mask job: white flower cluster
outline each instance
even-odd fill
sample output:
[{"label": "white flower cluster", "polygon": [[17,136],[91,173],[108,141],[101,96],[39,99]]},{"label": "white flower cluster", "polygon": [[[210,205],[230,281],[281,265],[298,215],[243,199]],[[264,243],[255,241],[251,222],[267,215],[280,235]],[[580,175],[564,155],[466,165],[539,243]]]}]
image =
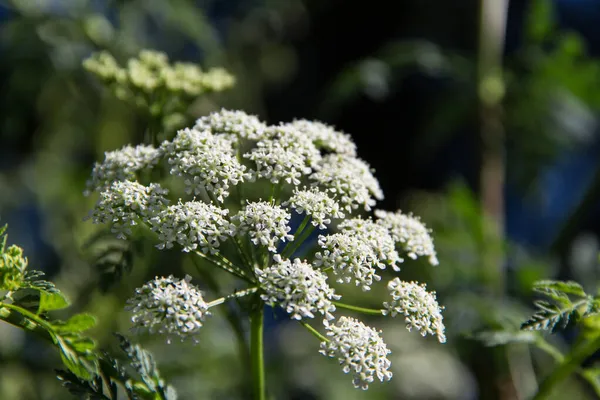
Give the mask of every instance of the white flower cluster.
[{"label": "white flower cluster", "polygon": [[351,317],[341,317],[334,323],[324,321],[329,341],[321,342],[321,354],[338,360],[345,373],[352,373],[354,387],[366,390],[369,384],[373,382],[375,377],[383,382],[391,379],[393,373],[389,370],[391,363],[387,357],[391,352],[383,341],[378,331]]},{"label": "white flower cluster", "polygon": [[265,133],[267,126],[254,115],[249,115],[242,111],[235,111],[223,109],[219,111],[211,113],[210,115],[199,118],[196,122],[194,129],[202,131],[208,130],[214,134],[226,134],[233,135],[242,139],[256,141],[266,138]]},{"label": "white flower cluster", "polygon": [[288,205],[295,209],[298,214],[306,213],[311,219],[311,223],[320,229],[326,229],[326,225],[331,223],[331,218],[339,219],[345,216],[338,203],[324,192],[320,191],[316,188],[312,187],[313,188],[300,190],[296,189],[290,198],[284,205]]},{"label": "white flower cluster", "polygon": [[442,312],[443,308],[438,305],[435,292],[427,292],[425,284],[419,284],[415,282],[402,282],[399,278],[395,278],[389,282],[387,287],[392,298],[392,302],[384,302],[384,316],[389,314],[393,317],[399,314],[404,315],[408,330],[416,329],[423,336],[428,334],[433,335],[437,335],[439,342],[444,343],[446,340]]},{"label": "white flower cluster", "polygon": [[187,128],[179,131],[177,135],[172,142],[165,141],[161,147],[171,168],[170,173],[184,178],[187,193],[200,194],[204,189],[222,203],[229,194],[229,188],[251,178],[250,174],[246,172],[246,167],[237,160],[232,142],[223,136],[216,136],[207,130],[202,131]]},{"label": "white flower cluster", "polygon": [[388,229],[393,238],[407,253],[410,258],[415,259],[421,256],[426,256],[431,264],[435,266],[439,264],[430,231],[426,227],[419,219],[411,214],[404,214],[399,211],[395,212],[389,212],[381,210],[376,210],[375,215],[379,220],[376,222]]},{"label": "white flower cluster", "polygon": [[268,250],[275,253],[277,250],[278,241],[290,241],[294,240],[294,236],[289,234],[290,228],[288,224],[291,217],[290,213],[282,207],[263,201],[248,203],[233,219],[237,224],[237,229],[240,234],[247,234],[254,245],[266,246]]},{"label": "white flower cluster", "polygon": [[339,201],[347,212],[351,213],[361,205],[368,212],[376,203],[375,199],[379,200],[383,199],[383,194],[378,182],[372,174],[370,167],[363,160],[345,155],[331,154],[324,157],[315,167],[316,171],[310,177],[314,184],[323,187]]},{"label": "white flower cluster", "polygon": [[196,97],[206,91],[220,91],[233,86],[235,79],[222,68],[217,68],[204,72],[197,65],[189,63],[176,63],[171,65],[166,54],[150,50],[142,50],[136,58],[129,59],[126,67],[122,68],[110,53],[104,52],[96,53],[82,63],[86,69],[96,75],[106,83],[116,85],[115,90],[121,98],[137,97],[136,92],[147,95],[160,90],[166,90],[173,93],[192,97]]},{"label": "white flower cluster", "polygon": [[126,239],[127,235],[131,235],[131,226],[137,225],[138,221],[146,219],[150,216],[167,206],[169,201],[165,198],[167,191],[157,184],[151,184],[147,187],[142,185],[137,182],[125,181],[115,181],[109,188],[101,192],[100,197],[94,209],[90,215],[94,223],[112,223],[111,231],[117,234],[117,238]]},{"label": "white flower cluster", "polygon": [[257,142],[256,147],[243,156],[256,164],[256,178],[262,177],[276,184],[282,181],[298,186],[301,182],[302,176],[310,174],[314,165],[320,160],[321,156],[319,151],[311,139],[292,127],[282,125],[268,127],[265,133],[267,137]]},{"label": "white flower cluster", "polygon": [[318,244],[323,250],[316,253],[315,265],[330,268],[338,277],[338,283],[349,283],[353,281],[365,291],[369,290],[374,281],[378,281],[382,278],[376,274],[377,268],[384,269],[389,265],[394,271],[399,271],[398,263],[403,261],[395,250],[395,243],[387,230],[370,220],[357,218],[343,221],[338,227],[342,229],[340,233],[319,236]]},{"label": "white flower cluster", "polygon": [[207,303],[203,300],[202,292],[190,283],[191,278],[188,274],[184,279],[177,279],[172,276],[157,278],[136,289],[135,296],[128,300],[127,307],[133,314],[131,319],[135,329],[147,330],[151,333],[165,334],[169,341],[171,336],[178,336],[183,340],[190,338],[196,341],[194,337],[199,331],[206,317],[210,315]]},{"label": "white flower cluster", "polygon": [[373,254],[368,258],[380,268],[383,269],[387,266],[391,266],[394,271],[399,271],[400,269],[397,264],[403,262],[395,248],[395,243],[393,239],[385,228],[378,225],[370,219],[355,218],[343,221],[338,227],[343,232],[357,237],[360,241],[366,243],[370,248]]},{"label": "white flower cluster", "polygon": [[158,233],[158,238],[161,243],[157,247],[161,249],[173,247],[173,243],[179,244],[184,252],[194,251],[198,248],[204,253],[216,253],[221,243],[234,234],[236,227],[226,219],[229,210],[220,208],[214,205],[196,201],[190,201],[165,208],[152,217],[149,222],[153,230]]},{"label": "white flower cluster", "polygon": [[317,121],[312,121],[302,119],[298,120],[295,120],[291,123],[285,124],[302,133],[312,140],[317,147],[334,153],[347,155],[352,157],[356,156],[356,145],[351,139],[349,135],[337,131],[332,127]]},{"label": "white flower cluster", "polygon": [[137,171],[152,167],[157,164],[161,156],[160,150],[147,145],[140,145],[133,147],[128,145],[120,149],[105,153],[105,160],[101,163],[96,163],[93,169],[91,179],[86,183],[87,189],[85,194],[89,195],[93,191],[101,191],[107,188],[115,181],[135,180]]},{"label": "white flower cluster", "polygon": [[297,258],[292,261],[283,259],[278,255],[273,256],[275,263],[271,266],[264,269],[255,269],[256,275],[265,293],[260,297],[266,302],[272,306],[278,305],[289,313],[292,319],[314,318],[314,312],[319,312],[327,319],[334,319],[332,313],[336,308],[331,302],[340,298],[328,284],[326,274],[313,268],[308,263]]},{"label": "white flower cluster", "polygon": [[355,236],[347,233],[337,233],[328,235],[320,235],[318,239],[318,244],[323,250],[316,253],[314,264],[317,267],[321,267],[327,269],[332,269],[333,273],[338,276],[337,282],[342,283],[349,283],[353,281],[364,291],[368,291],[375,280],[376,281],[382,280],[380,276],[376,274],[376,269],[374,268],[377,264],[370,246]]}]

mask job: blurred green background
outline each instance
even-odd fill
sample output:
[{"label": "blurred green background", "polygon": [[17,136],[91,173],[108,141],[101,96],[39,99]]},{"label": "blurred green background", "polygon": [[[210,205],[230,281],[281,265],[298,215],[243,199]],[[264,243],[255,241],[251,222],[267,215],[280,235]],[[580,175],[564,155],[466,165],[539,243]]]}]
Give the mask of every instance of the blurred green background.
[{"label": "blurred green background", "polygon": [[[473,337],[478,331],[518,326],[529,312],[531,282],[541,278],[577,279],[591,291],[597,290],[600,219],[600,143],[597,124],[600,90],[600,2],[596,0],[456,0],[407,0],[403,1],[183,0],[159,1],[17,0],[0,2],[0,222],[9,224],[9,242],[24,247],[32,269],[43,270],[73,301],[69,312],[86,311],[98,315],[99,325],[92,333],[102,348],[115,350],[114,331],[127,333],[130,324],[122,306],[133,290],[155,275],[182,275],[192,267],[180,253],[155,251],[148,242],[125,243],[96,235],[97,227],[83,220],[95,201],[82,195],[94,161],[102,159],[103,153],[142,140],[146,122],[139,110],[113,97],[80,65],[93,51],[108,49],[121,63],[146,48],[165,51],[172,60],[196,62],[204,68],[222,66],[237,77],[234,89],[199,97],[186,112],[187,122],[222,107],[244,110],[272,123],[300,118],[319,119],[352,135],[362,158],[374,167],[386,196],[378,208],[412,210],[432,228],[441,265],[434,268],[418,262],[404,264],[402,278],[424,280],[445,307],[448,344],[442,345],[407,332],[400,321],[367,321],[384,329],[384,338],[392,350],[393,381],[356,392],[337,364],[318,355],[318,343],[306,331],[279,318],[269,318],[267,363],[269,390],[277,399],[526,399],[552,365],[550,359],[523,344],[489,348]],[[223,315],[206,324],[200,345],[165,344],[163,338],[136,337],[155,354],[164,377],[177,388],[181,399],[246,399],[241,389],[247,376],[238,355],[234,337]],[[0,325],[0,400],[68,399],[52,371],[61,364],[52,348],[6,325]],[[572,377],[553,398],[595,398],[585,384]],[[385,294],[356,292],[350,295],[377,308]],[[567,347],[573,335],[569,330],[550,339],[559,347]]]}]

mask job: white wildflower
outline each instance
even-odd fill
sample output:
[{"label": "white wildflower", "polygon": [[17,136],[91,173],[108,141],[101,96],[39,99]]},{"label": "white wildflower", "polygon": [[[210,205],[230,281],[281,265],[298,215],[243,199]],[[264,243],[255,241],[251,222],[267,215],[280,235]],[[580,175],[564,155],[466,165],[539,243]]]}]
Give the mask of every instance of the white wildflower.
[{"label": "white wildflower", "polygon": [[419,218],[410,214],[404,214],[399,211],[394,213],[376,209],[375,214],[378,219],[377,223],[388,229],[393,238],[407,253],[410,258],[415,259],[420,256],[427,256],[430,264],[435,265],[439,264],[430,231]]},{"label": "white wildflower", "polygon": [[349,213],[361,206],[367,211],[370,211],[372,206],[376,203],[375,199],[379,200],[383,199],[383,194],[377,180],[373,175],[369,166],[363,160],[343,155],[331,154],[324,157],[320,163],[315,166],[316,171],[309,177],[315,185],[321,186],[333,195]]},{"label": "white wildflower", "polygon": [[399,314],[404,315],[408,331],[415,329],[420,332],[422,336],[431,335],[437,335],[439,342],[444,343],[446,340],[442,313],[443,307],[440,307],[437,301],[435,292],[427,292],[425,284],[419,284],[415,282],[403,282],[399,278],[395,278],[388,283],[387,287],[392,298],[392,302],[384,302],[384,316],[389,314],[393,317]]},{"label": "white wildflower", "polygon": [[182,92],[189,96],[199,96],[204,90],[204,75],[201,69],[197,65],[189,63],[183,63],[179,62],[174,64],[173,66],[164,68],[161,72],[162,78],[167,89],[173,92]]},{"label": "white wildflower", "polygon": [[391,379],[393,373],[389,370],[391,363],[387,356],[391,352],[383,341],[378,331],[353,318],[341,316],[335,323],[324,321],[329,341],[321,342],[320,353],[324,355],[338,360],[343,369],[344,373],[351,373],[353,377],[353,383],[356,388],[368,389],[368,385],[374,381],[375,377],[383,382]]},{"label": "white wildflower", "polygon": [[265,138],[266,125],[260,121],[255,115],[249,115],[242,111],[233,111],[222,109],[218,112],[214,112],[197,120],[194,129],[201,130],[208,130],[214,134],[227,134],[234,135],[243,139],[256,141]]},{"label": "white wildflower", "polygon": [[164,142],[161,147],[171,167],[170,174],[182,176],[186,185],[186,193],[191,194],[200,194],[203,188],[221,202],[228,196],[230,187],[250,178],[250,174],[246,172],[246,167],[238,162],[231,141],[222,136],[216,136],[207,131],[186,128],[179,131],[173,142]]},{"label": "white wildflower", "polygon": [[343,232],[354,236],[359,240],[369,245],[377,260],[377,266],[382,269],[389,265],[395,272],[400,270],[397,264],[404,261],[398,254],[395,247],[395,242],[385,227],[377,224],[370,219],[354,218],[342,222],[338,227]]},{"label": "white wildflower", "polygon": [[256,275],[265,293],[261,297],[264,301],[272,306],[278,305],[291,315],[291,319],[314,318],[314,312],[319,312],[328,319],[334,319],[332,313],[336,309],[332,302],[340,298],[327,283],[327,275],[311,267],[308,263],[297,258],[292,262],[288,260],[282,260],[278,254],[274,256],[275,264],[264,269],[255,269]]},{"label": "white wildflower", "polygon": [[351,156],[356,156],[356,144],[354,143],[349,135],[337,131],[332,127],[317,121],[311,121],[303,119],[295,120],[291,123],[285,124],[294,128],[308,136],[315,144],[319,148],[336,153]]},{"label": "white wildflower", "polygon": [[148,282],[140,288],[136,289],[134,297],[128,300],[126,309],[132,311],[133,315],[131,319],[135,329],[142,330],[147,330],[151,333],[166,334],[169,343],[171,336],[179,336],[182,340],[190,338],[197,342],[194,336],[198,334],[206,317],[210,315],[207,304],[204,300],[201,291],[190,283],[191,278],[188,274],[184,279],[177,279],[172,276],[157,278]]},{"label": "white wildflower", "polygon": [[152,184],[147,187],[136,182],[126,181],[116,181],[107,189],[100,193],[100,197],[94,209],[90,215],[94,223],[112,223],[111,232],[117,233],[117,237],[121,239],[126,239],[126,235],[132,235],[131,226],[135,226],[140,219],[145,222],[155,214],[167,206],[168,200],[164,197],[168,192],[157,184]]},{"label": "white wildflower", "polygon": [[357,236],[346,233],[338,233],[330,235],[320,235],[318,239],[318,244],[323,250],[316,253],[314,263],[315,267],[331,268],[334,274],[338,276],[337,282],[342,283],[349,283],[353,281],[364,291],[369,291],[373,281],[378,281],[382,278],[376,274],[375,266],[383,267],[378,261],[377,256],[373,251],[369,244],[359,239]]},{"label": "white wildflower", "polygon": [[152,167],[157,164],[161,156],[160,150],[148,145],[139,145],[135,147],[127,145],[121,149],[105,153],[105,160],[101,163],[96,163],[93,169],[91,178],[87,183],[87,189],[85,193],[87,196],[93,191],[102,191],[111,185],[114,181],[135,180],[137,172],[143,169]]},{"label": "white wildflower", "polygon": [[226,218],[229,210],[220,208],[214,205],[196,201],[190,201],[170,206],[159,213],[151,220],[152,229],[158,233],[158,238],[161,243],[156,246],[160,249],[172,248],[174,242],[180,244],[184,252],[195,251],[198,247],[204,253],[216,253],[221,243],[234,234],[235,227]]},{"label": "white wildflower", "polygon": [[338,203],[324,192],[314,188],[300,190],[295,189],[294,193],[284,205],[288,205],[293,208],[300,214],[305,213],[311,217],[311,223],[320,229],[325,229],[327,224],[330,224],[332,218],[344,218],[345,214],[341,211]]},{"label": "white wildflower", "polygon": [[301,176],[310,174],[312,171],[311,167],[317,163],[320,159],[320,153],[316,147],[310,139],[293,128],[288,126],[268,126],[266,133],[267,137],[257,142],[256,147],[244,154],[244,157],[256,163],[256,176],[268,179],[273,183],[279,183],[281,180],[294,185],[299,185]]},{"label": "white wildflower", "polygon": [[270,252],[277,252],[278,241],[291,241],[295,238],[288,232],[292,229],[288,226],[291,215],[288,211],[279,206],[266,202],[260,201],[248,203],[233,219],[238,224],[238,232],[241,234],[247,234],[255,245],[259,245],[266,246]]}]

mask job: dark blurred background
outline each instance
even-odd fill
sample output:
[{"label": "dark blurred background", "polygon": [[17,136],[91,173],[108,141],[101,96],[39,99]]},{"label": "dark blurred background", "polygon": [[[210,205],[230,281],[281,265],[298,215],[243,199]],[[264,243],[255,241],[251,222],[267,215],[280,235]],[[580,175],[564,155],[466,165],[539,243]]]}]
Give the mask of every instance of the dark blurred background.
[{"label": "dark blurred background", "polygon": [[[378,208],[412,210],[433,228],[441,266],[433,268],[418,264],[404,267],[404,276],[426,281],[445,307],[449,343],[442,346],[409,334],[398,320],[381,324],[393,354],[394,379],[387,385],[375,385],[366,393],[354,391],[337,366],[318,355],[315,340],[293,326],[275,320],[270,328],[269,378],[272,394],[281,399],[526,399],[548,367],[548,359],[522,345],[488,349],[470,337],[470,333],[516,322],[528,314],[531,282],[541,278],[576,279],[595,292],[598,275],[600,172],[598,126],[600,103],[600,0],[408,0],[402,1],[174,0],[170,1],[16,0],[0,2],[0,220],[9,224],[9,242],[25,247],[32,268],[43,270],[73,299],[74,308],[98,314],[100,322],[93,335],[104,349],[116,346],[110,332],[126,332],[129,324],[121,306],[132,291],[151,275],[175,273],[164,269],[165,258],[138,244],[127,247],[126,257],[110,266],[97,263],[88,242],[97,228],[83,220],[94,201],[81,195],[93,164],[107,151],[138,141],[145,122],[139,111],[111,96],[80,64],[94,51],[107,49],[122,63],[146,47],[166,52],[172,60],[192,61],[204,67],[223,66],[238,78],[234,89],[201,97],[188,109],[188,121],[222,107],[244,110],[272,123],[300,118],[321,120],[353,135],[361,157],[375,169],[386,196]],[[236,391],[245,376],[223,321],[206,324],[206,337],[193,352],[184,344],[167,347],[161,339],[144,337],[139,339],[154,352],[167,378],[178,388],[181,398],[244,398]],[[68,399],[51,372],[59,363],[51,349],[11,328],[0,325],[0,399]],[[594,398],[584,383],[572,378],[554,398]],[[356,299],[377,304],[381,299],[354,292]],[[568,346],[570,332],[554,338],[558,346]],[[122,277],[107,283],[105,277],[120,270]]]}]

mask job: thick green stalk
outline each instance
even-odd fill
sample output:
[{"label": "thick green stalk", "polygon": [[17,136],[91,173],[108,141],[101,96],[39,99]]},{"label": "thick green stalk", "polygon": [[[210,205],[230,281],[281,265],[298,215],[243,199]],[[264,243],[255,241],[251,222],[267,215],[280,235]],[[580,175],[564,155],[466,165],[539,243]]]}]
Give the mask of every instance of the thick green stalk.
[{"label": "thick green stalk", "polygon": [[566,379],[570,375],[578,370],[582,362],[588,357],[600,349],[600,334],[588,340],[586,340],[580,343],[565,357],[563,362],[551,372],[551,374],[540,384],[538,392],[531,400],[539,400],[546,399],[560,383]]},{"label": "thick green stalk", "polygon": [[266,400],[266,389],[265,380],[264,357],[263,333],[264,317],[264,305],[261,299],[257,305],[250,318],[251,326],[251,335],[250,340],[251,354],[252,378],[253,396],[254,400]]}]

